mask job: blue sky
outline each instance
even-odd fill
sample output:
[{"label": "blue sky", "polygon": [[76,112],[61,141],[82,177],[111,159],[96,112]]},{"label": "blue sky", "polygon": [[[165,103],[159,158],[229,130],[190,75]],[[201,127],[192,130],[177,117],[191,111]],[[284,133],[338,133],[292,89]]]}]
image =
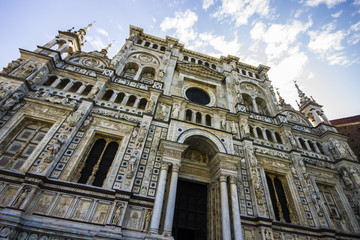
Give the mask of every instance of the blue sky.
[{"label": "blue sky", "polygon": [[325,113],[331,119],[356,115],[360,114],[360,80],[360,0],[210,0],[196,1],[190,0],[158,1],[152,0],[138,0],[66,1],[34,0],[30,1],[10,0],[1,0],[0,5],[0,25],[2,32],[0,39],[0,66],[5,67],[7,63],[19,57],[18,48],[33,50],[39,45],[43,45],[55,36],[58,30],[78,29],[96,20],[86,37],[87,42],[82,50],[86,51],[99,50],[112,42],[109,54],[110,58],[118,52],[129,34],[129,24],[143,28],[145,33],[161,37],[170,36],[178,38],[188,48],[217,57],[230,54],[240,57],[240,61],[257,66],[263,64],[271,67],[268,75],[285,100],[296,108],[297,93],[292,80],[297,80],[300,87],[308,95],[324,106]]}]

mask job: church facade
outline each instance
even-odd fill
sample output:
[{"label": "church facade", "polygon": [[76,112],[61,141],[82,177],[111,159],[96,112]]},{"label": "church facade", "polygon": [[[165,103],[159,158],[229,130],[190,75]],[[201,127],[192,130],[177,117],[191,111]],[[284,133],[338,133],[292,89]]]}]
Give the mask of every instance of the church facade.
[{"label": "church facade", "polygon": [[187,49],[176,39],[171,37],[161,38],[144,33],[142,28],[130,26],[130,34],[123,47],[112,59],[107,56],[109,46],[101,51],[84,52],[80,49],[90,25],[79,30],[60,31],[54,39],[34,51],[20,50],[20,58],[9,63],[0,74],[0,238],[28,240],[41,239],[190,239],[203,240],[257,239],[276,240],[360,239],[360,164],[347,143],[347,137],[338,133],[326,118],[321,105],[307,95],[295,84],[299,94],[299,111],[295,109],[276,94],[267,74],[270,68],[264,65],[254,66],[241,62],[238,57],[230,56],[217,58]]}]

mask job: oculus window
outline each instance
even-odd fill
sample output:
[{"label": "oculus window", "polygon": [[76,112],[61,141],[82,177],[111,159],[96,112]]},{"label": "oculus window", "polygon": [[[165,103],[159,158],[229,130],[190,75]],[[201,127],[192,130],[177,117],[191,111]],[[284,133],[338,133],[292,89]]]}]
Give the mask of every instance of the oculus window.
[{"label": "oculus window", "polygon": [[192,102],[203,105],[206,105],[210,103],[210,98],[208,94],[203,90],[198,88],[189,88],[186,92],[186,97]]}]

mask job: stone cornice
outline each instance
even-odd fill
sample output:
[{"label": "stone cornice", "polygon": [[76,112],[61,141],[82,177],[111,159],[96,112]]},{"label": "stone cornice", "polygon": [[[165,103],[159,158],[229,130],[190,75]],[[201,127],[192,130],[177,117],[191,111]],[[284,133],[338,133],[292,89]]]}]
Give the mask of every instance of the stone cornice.
[{"label": "stone cornice", "polygon": [[179,63],[177,66],[177,67],[181,72],[181,70],[199,75],[211,78],[216,80],[221,81],[223,80],[225,76],[221,74],[216,71],[202,65],[194,64],[189,64]]}]

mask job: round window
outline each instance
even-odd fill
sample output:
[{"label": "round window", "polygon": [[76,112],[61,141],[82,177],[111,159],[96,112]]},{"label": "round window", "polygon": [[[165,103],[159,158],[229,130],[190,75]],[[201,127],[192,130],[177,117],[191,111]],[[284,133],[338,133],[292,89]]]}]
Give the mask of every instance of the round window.
[{"label": "round window", "polygon": [[206,105],[206,104],[210,103],[210,98],[208,94],[204,91],[202,89],[196,88],[189,88],[186,92],[186,97],[192,102],[197,103],[202,105]]}]

